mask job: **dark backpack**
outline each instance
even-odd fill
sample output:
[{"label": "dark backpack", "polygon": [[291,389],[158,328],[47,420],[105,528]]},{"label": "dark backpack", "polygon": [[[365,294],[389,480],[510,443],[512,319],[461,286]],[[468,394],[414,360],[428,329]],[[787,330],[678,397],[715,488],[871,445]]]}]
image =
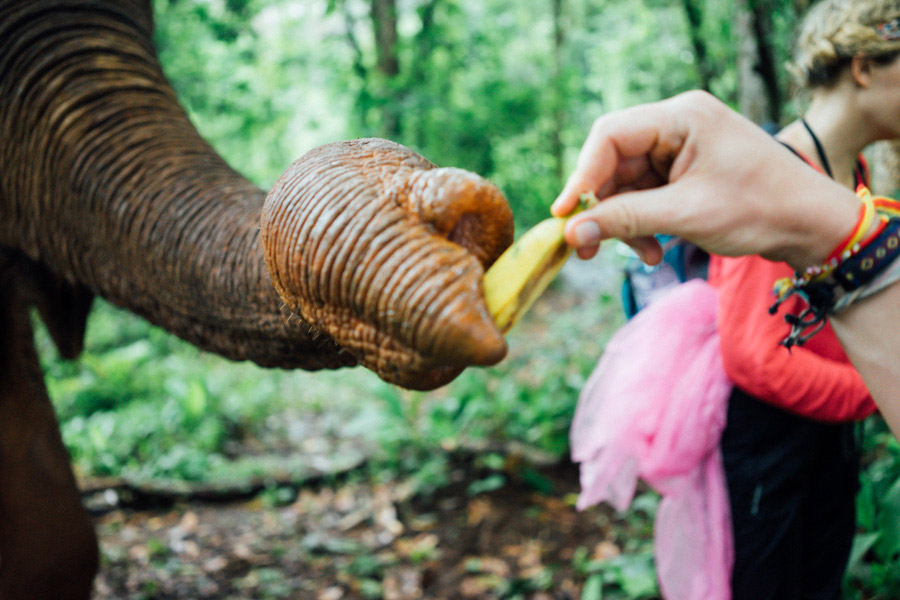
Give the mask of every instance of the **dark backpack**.
[{"label": "dark backpack", "polygon": [[663,249],[663,259],[658,265],[652,266],[647,265],[636,256],[630,258],[624,269],[625,277],[622,288],[622,299],[626,316],[630,319],[660,295],[680,284],[691,279],[708,277],[709,254],[705,251],[687,240],[678,237],[657,235]]}]

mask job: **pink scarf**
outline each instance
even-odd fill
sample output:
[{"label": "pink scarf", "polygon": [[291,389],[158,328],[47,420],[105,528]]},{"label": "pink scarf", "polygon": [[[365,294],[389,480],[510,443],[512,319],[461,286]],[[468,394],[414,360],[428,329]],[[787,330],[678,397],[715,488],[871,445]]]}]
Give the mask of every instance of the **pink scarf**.
[{"label": "pink scarf", "polygon": [[722,367],[716,321],[717,291],[703,280],[693,280],[677,287],[642,311],[614,335],[580,396],[570,435],[573,461],[580,463],[582,491],[577,504],[580,509],[605,500],[622,512],[633,498],[639,477],[662,495],[655,522],[655,558],[662,596],[668,600],[729,600],[733,549],[729,504],[719,444],[726,419],[727,402],[732,386]]}]

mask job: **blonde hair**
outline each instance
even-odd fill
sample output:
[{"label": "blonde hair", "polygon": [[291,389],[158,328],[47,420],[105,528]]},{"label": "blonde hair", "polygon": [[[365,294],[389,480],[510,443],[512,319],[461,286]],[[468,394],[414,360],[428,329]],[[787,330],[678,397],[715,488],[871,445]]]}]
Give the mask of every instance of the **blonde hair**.
[{"label": "blonde hair", "polygon": [[900,39],[887,40],[877,27],[900,18],[900,0],[821,0],[808,13],[802,22],[793,63],[788,67],[800,88],[806,89],[834,84],[845,66],[855,57],[862,56],[889,62],[900,52]]}]

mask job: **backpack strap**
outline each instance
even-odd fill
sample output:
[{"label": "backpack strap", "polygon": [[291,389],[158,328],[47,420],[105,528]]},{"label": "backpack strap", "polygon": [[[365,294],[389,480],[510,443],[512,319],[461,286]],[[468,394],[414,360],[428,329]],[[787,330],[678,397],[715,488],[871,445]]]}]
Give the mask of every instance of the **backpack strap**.
[{"label": "backpack strap", "polygon": [[834,179],[831,168],[823,147],[820,141],[807,122],[803,117],[800,121],[806,129],[810,136],[815,146],[820,159],[826,173],[830,178]]},{"label": "backpack strap", "polygon": [[810,163],[809,159],[802,154],[790,145],[785,142],[776,139],[778,142],[794,154],[799,158],[805,162],[809,164]]},{"label": "backpack strap", "polygon": [[858,157],[854,174],[857,187],[861,186],[870,187],[870,174],[867,161],[861,153]]}]

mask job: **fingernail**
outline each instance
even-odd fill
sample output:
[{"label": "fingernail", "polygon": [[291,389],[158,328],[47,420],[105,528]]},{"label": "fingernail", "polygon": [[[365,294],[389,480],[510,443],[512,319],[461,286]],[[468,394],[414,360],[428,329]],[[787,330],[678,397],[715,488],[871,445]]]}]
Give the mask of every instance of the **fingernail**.
[{"label": "fingernail", "polygon": [[563,195],[559,195],[554,201],[551,205],[550,209],[551,213],[557,216],[563,216],[556,213],[560,210],[556,207],[558,207],[562,202]]},{"label": "fingernail", "polygon": [[594,245],[600,242],[600,238],[601,232],[599,227],[594,221],[586,220],[576,224],[574,228],[574,235],[576,246],[581,247],[590,245]]}]

